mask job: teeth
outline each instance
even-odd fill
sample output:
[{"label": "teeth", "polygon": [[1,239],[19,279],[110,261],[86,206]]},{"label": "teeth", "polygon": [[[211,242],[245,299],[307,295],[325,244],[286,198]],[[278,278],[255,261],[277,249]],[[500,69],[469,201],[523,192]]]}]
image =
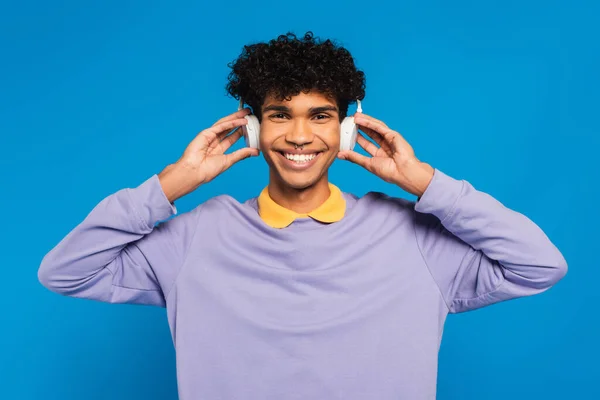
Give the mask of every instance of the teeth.
[{"label": "teeth", "polygon": [[286,158],[295,162],[297,162],[301,163],[310,161],[316,157],[316,153],[310,154],[290,154],[286,153],[285,156]]}]

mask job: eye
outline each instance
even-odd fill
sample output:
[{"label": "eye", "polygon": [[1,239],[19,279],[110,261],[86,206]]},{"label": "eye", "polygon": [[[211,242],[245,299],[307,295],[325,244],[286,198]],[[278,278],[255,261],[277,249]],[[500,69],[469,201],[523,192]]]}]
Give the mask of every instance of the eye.
[{"label": "eye", "polygon": [[325,120],[330,118],[330,116],[326,114],[319,114],[314,117],[318,120]]},{"label": "eye", "polygon": [[278,119],[287,117],[284,115],[286,114],[280,113],[276,113],[278,114],[273,114],[272,113],[271,118],[276,118]]}]

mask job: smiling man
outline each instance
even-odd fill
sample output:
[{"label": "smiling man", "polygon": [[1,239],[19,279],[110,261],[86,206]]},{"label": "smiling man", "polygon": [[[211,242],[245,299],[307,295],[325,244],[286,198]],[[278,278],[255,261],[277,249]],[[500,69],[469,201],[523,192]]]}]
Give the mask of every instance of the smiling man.
[{"label": "smiling man", "polygon": [[[438,352],[447,315],[481,308],[495,303],[545,292],[567,273],[567,264],[561,253],[535,223],[464,181],[453,178],[417,158],[413,149],[399,133],[373,117],[357,111],[353,119],[362,131],[357,143],[368,153],[367,157],[352,150],[340,151],[340,122],[346,117],[349,104],[364,97],[365,75],[356,68],[349,52],[328,40],[320,42],[309,33],[300,38],[288,33],[269,42],[249,45],[232,65],[227,89],[230,94],[247,102],[260,122],[259,147],[269,167],[269,184],[257,196],[242,203],[227,195],[217,196],[176,217],[174,201],[206,184],[235,163],[261,152],[249,146],[226,154],[248,123],[248,108],[230,114],[198,134],[177,161],[133,188],[125,188],[104,198],[42,261],[38,278],[49,289],[65,295],[114,303],[144,304],[165,307],[176,351],[179,398],[184,399],[328,399],[359,400],[435,399]],[[417,196],[416,203],[373,191],[360,198],[341,190],[328,180],[328,168],[337,158],[356,163],[397,188]]]}]

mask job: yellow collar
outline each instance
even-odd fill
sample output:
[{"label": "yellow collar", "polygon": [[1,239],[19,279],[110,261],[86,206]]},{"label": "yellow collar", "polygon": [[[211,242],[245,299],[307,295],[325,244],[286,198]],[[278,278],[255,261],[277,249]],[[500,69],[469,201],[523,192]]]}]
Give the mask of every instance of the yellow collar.
[{"label": "yellow collar", "polygon": [[296,218],[310,217],[321,222],[328,223],[336,222],[341,220],[345,214],[346,204],[345,200],[340,189],[329,182],[330,195],[326,201],[314,210],[305,214],[300,214],[283,207],[272,200],[268,193],[268,187],[264,188],[258,198],[258,207],[260,216],[266,224],[274,228],[283,228],[289,226]]}]

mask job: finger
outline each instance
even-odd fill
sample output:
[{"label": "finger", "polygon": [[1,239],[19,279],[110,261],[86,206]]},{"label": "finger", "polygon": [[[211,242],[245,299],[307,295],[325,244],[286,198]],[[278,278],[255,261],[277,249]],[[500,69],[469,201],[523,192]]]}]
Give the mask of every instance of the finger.
[{"label": "finger", "polygon": [[[226,135],[227,131],[224,132],[217,135],[218,140],[213,140],[209,143],[208,148],[208,153],[213,154],[223,154],[241,135],[239,126],[231,132]],[[233,136],[233,142],[232,139],[232,134]]]},{"label": "finger", "polygon": [[369,115],[362,112],[356,114],[356,117],[363,118],[365,118],[381,125],[385,127],[387,127],[387,125],[382,121],[377,119],[372,116]]},{"label": "finger", "polygon": [[234,164],[244,159],[255,156],[258,156],[260,153],[258,149],[246,147],[225,155],[225,168],[229,168]]},{"label": "finger", "polygon": [[364,127],[366,126],[361,126],[359,130],[366,134],[376,142],[377,144],[381,146],[386,143],[380,133],[370,128]]},{"label": "finger", "polygon": [[206,148],[210,147],[213,142],[220,137],[229,132],[233,129],[247,124],[247,120],[244,118],[239,118],[237,119],[225,121],[206,129],[201,132],[194,138],[190,144],[194,148]]},{"label": "finger", "polygon": [[372,156],[376,155],[379,148],[374,144],[361,135],[357,135],[357,143],[368,153]]},{"label": "finger", "polygon": [[370,171],[371,171],[371,162],[372,158],[363,155],[354,151],[350,150],[340,151],[338,154],[338,158],[350,161],[361,166]]},{"label": "finger", "polygon": [[222,139],[217,147],[220,154],[224,153],[236,142],[243,136],[243,132],[242,132],[241,128],[238,127],[230,134]]},{"label": "finger", "polygon": [[363,114],[355,117],[355,123],[361,127],[364,127],[370,129],[375,133],[382,137],[382,138],[386,139],[386,135],[388,135],[393,132],[391,129],[384,124],[378,122],[371,118],[366,118]]},{"label": "finger", "polygon": [[371,129],[365,127],[361,127],[360,131],[366,134],[377,143],[380,147],[387,155],[392,156],[393,152],[389,144],[384,140],[380,134]]},{"label": "finger", "polygon": [[243,108],[245,109],[239,110],[222,118],[215,122],[212,126],[214,126],[223,122],[231,120],[240,118],[244,118],[245,116],[250,114],[250,110],[247,108]]},{"label": "finger", "polygon": [[376,122],[371,119],[362,118],[362,117],[355,118],[355,123],[361,127],[369,128],[380,135],[385,141],[387,143],[392,146],[395,140],[400,140],[402,143],[397,144],[408,145],[405,139],[397,132],[379,122]]},{"label": "finger", "polygon": [[[221,142],[224,138],[224,137],[232,133],[233,133],[231,129],[225,129],[218,133],[217,132],[217,136]],[[243,117],[242,118],[243,121],[242,125],[247,125],[248,121]],[[240,126],[237,126],[234,128],[235,130],[240,129]],[[238,121],[236,120],[229,120],[232,121]],[[214,127],[217,128],[217,126]],[[213,127],[209,128],[210,129]]]}]

